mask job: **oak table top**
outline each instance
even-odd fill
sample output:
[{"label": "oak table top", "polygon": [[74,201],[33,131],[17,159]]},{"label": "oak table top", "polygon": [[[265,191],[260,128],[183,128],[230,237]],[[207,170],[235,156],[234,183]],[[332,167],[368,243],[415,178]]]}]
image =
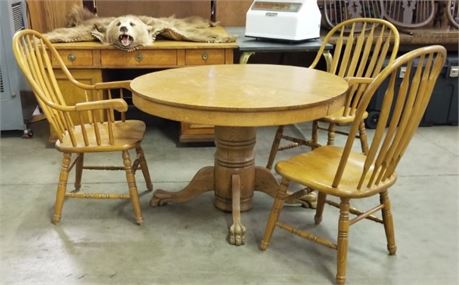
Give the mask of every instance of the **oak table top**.
[{"label": "oak table top", "polygon": [[202,167],[185,188],[179,192],[155,191],[150,204],[154,206],[166,204],[172,202],[179,203],[188,201],[204,192],[214,191],[215,195],[214,203],[216,208],[233,213],[233,224],[230,228],[228,239],[231,244],[240,245],[244,243],[245,235],[245,228],[240,221],[240,212],[251,209],[253,192],[260,191],[274,197],[278,184],[271,172],[264,167],[255,166],[254,148],[256,139],[256,127],[289,124],[317,119],[329,115],[343,106],[348,85],[343,78],[321,71],[300,67],[277,65],[208,65],[164,70],[136,77],[131,83],[134,106],[147,113],[168,119],[193,123],[215,125],[215,139],[216,149],[214,166]]},{"label": "oak table top", "polygon": [[136,78],[132,81],[131,86],[135,94],[134,103],[140,109],[152,114],[169,119],[200,124],[209,124],[223,126],[261,126],[282,125],[312,120],[332,113],[337,110],[344,103],[344,94],[348,86],[345,80],[329,73],[312,69],[291,66],[271,65],[211,65],[173,69],[150,73]]}]

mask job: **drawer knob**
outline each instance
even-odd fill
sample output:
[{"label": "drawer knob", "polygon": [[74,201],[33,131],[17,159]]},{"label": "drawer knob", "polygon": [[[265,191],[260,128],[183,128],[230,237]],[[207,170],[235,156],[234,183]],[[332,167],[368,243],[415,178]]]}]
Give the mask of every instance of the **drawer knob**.
[{"label": "drawer knob", "polygon": [[135,60],[140,63],[143,59],[143,54],[141,52],[137,52],[135,55]]},{"label": "drawer knob", "polygon": [[73,63],[76,59],[76,55],[72,53],[69,53],[67,57],[68,60]]},{"label": "drawer knob", "polygon": [[208,57],[208,52],[206,51],[204,52],[202,52],[201,57],[203,61],[207,61]]}]

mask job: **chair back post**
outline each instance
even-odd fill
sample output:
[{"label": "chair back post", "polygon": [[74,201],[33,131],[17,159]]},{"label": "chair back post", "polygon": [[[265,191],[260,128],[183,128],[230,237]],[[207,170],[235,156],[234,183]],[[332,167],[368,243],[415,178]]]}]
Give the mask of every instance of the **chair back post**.
[{"label": "chair back post", "polygon": [[[49,122],[57,133],[59,140],[62,140],[65,131],[73,129],[74,125],[69,113],[76,109],[66,104],[56,80],[47,50],[53,50],[52,45],[39,33],[32,30],[23,30],[16,33],[13,39],[13,51],[17,60],[19,67],[24,74],[27,80],[31,86],[36,96],[39,103]],[[73,142],[75,137],[70,135]]]},{"label": "chair back post", "polygon": [[[127,81],[122,81],[89,85],[77,81],[71,74],[57,51],[48,39],[38,32],[33,30],[23,30],[16,33],[13,39],[13,50],[19,66],[33,90],[41,107],[53,129],[56,131],[59,140],[62,144],[64,139],[67,136],[73,147],[83,146],[115,145],[115,135],[113,129],[115,121],[114,110],[120,112],[122,121],[125,121],[125,113],[127,106],[123,99],[123,88],[129,88]],[[72,84],[84,91],[85,96],[84,101],[71,106],[67,104],[60,89],[54,73],[53,64],[58,66]],[[103,92],[107,89],[109,100],[104,103],[100,101],[91,101],[88,92]],[[112,98],[111,89],[119,89],[121,100]]]},{"label": "chair back post", "polygon": [[[333,43],[335,47],[327,62],[327,71],[338,76],[349,78],[356,77],[374,78],[383,68],[385,63],[385,58],[390,63],[395,60],[399,47],[399,34],[396,27],[389,22],[381,19],[371,18],[354,18],[342,22],[333,27],[325,37],[317,55],[310,67],[312,68],[316,67],[321,57],[324,56],[325,46],[330,43]],[[353,116],[365,90],[365,86],[355,85],[348,90],[343,116]]]},{"label": "chair back post", "polygon": [[[437,45],[416,49],[401,56],[383,70],[367,87],[356,113],[356,118],[351,128],[332,186],[338,187],[344,172],[360,122],[373,95],[385,81],[387,85],[384,95],[383,104],[373,139],[363,167],[359,183],[357,189],[364,187],[369,188],[376,186],[381,182],[393,175],[397,166],[418,126],[427,107],[437,79],[446,60],[447,53],[445,48]],[[402,67],[406,68],[405,74],[398,88],[396,81]]]}]

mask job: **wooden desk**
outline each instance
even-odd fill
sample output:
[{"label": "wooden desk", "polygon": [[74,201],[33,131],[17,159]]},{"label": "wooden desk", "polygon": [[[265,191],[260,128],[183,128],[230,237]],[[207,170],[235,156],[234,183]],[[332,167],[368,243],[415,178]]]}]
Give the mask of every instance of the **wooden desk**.
[{"label": "wooden desk", "polygon": [[[83,83],[92,84],[104,81],[104,72],[113,69],[163,69],[187,66],[217,64],[233,64],[233,49],[237,47],[237,43],[223,43],[219,44],[171,41],[156,41],[153,45],[145,47],[138,51],[128,53],[96,42],[86,42],[55,44],[56,48],[75,78]],[[191,123],[181,123],[180,142],[212,141],[214,136],[214,130],[212,125],[199,125]],[[56,74],[59,85],[69,104],[84,101],[85,94],[67,81],[64,75],[60,70],[56,70]],[[103,99],[104,94],[88,94],[95,100]]]},{"label": "wooden desk", "polygon": [[134,105],[144,112],[172,120],[215,125],[215,140],[216,148],[214,166],[208,166],[199,170],[187,187],[178,192],[155,191],[150,205],[161,205],[171,202],[185,202],[207,191],[214,191],[215,195],[214,205],[219,209],[233,212],[233,223],[229,232],[229,243],[239,245],[243,243],[245,230],[240,221],[240,211],[249,210],[252,206],[253,191],[260,191],[274,197],[278,184],[271,172],[264,167],[256,166],[254,148],[256,140],[256,126],[284,125],[317,119],[329,115],[343,106],[348,85],[344,79],[322,71],[300,67],[277,65],[244,65],[226,65],[204,66],[166,70],[140,76],[131,82]]}]

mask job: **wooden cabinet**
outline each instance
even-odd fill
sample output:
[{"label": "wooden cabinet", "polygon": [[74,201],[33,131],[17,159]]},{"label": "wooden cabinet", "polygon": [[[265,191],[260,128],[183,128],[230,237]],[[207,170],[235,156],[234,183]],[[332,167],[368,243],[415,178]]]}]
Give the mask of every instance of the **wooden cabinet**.
[{"label": "wooden cabinet", "polygon": [[[124,52],[96,42],[89,42],[54,44],[72,74],[77,80],[90,84],[103,81],[104,73],[115,72],[111,69],[159,69],[211,64],[233,64],[233,49],[238,47],[236,43],[224,43],[220,44],[168,41],[157,41],[152,45],[133,52]],[[179,141],[183,143],[192,142],[213,141],[214,135],[214,126],[194,124],[190,122],[181,122],[181,127]],[[56,70],[58,83],[68,103],[74,103],[83,101],[85,97],[84,92],[75,87],[64,78],[63,74]],[[95,99],[102,99],[104,94],[89,94]],[[52,58],[52,62],[56,66],[56,59]]]}]

